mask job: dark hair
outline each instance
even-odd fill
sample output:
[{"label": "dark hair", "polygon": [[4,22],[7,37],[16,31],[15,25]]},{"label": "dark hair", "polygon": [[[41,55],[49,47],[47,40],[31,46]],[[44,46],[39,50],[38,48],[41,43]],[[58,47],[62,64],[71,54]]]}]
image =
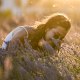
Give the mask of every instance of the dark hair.
[{"label": "dark hair", "polygon": [[[68,31],[70,27],[71,26],[70,21],[65,15],[61,14],[55,14],[57,15],[54,14],[50,16],[45,19],[39,24],[37,25],[35,23],[34,27],[37,26],[36,30],[35,31],[33,34],[33,36],[31,36],[31,41],[32,39],[31,44],[34,46],[32,47],[37,47],[38,45],[39,40],[42,38],[44,38],[46,33],[45,30],[55,28],[53,27],[60,26],[66,28],[64,29]],[[34,41],[35,41],[35,42],[34,43]]]},{"label": "dark hair", "polygon": [[57,26],[60,26],[66,29],[67,31],[69,29],[71,25],[70,21],[66,16],[58,14],[59,15],[56,15],[52,17],[49,19],[48,20],[46,24],[45,23],[45,28],[50,28],[50,29]]}]

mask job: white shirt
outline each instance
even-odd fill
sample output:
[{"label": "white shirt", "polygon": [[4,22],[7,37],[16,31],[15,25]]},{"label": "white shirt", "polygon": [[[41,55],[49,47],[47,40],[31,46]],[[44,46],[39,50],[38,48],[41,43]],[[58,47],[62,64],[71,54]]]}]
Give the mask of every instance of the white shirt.
[{"label": "white shirt", "polygon": [[7,43],[11,41],[14,36],[18,34],[17,33],[21,31],[23,29],[26,31],[27,35],[28,38],[28,32],[25,28],[24,26],[20,26],[16,28],[9,33],[6,37],[2,45],[2,49],[6,49],[8,45]]}]

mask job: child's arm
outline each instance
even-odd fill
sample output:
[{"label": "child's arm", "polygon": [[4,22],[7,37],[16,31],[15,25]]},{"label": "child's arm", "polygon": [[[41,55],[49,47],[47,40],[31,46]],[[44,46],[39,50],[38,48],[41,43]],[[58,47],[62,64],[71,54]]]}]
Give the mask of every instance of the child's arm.
[{"label": "child's arm", "polygon": [[24,37],[26,34],[27,38],[28,36],[27,28],[26,30],[24,26],[19,26],[21,27],[18,27],[11,31],[6,37],[2,45],[2,49],[6,49],[8,46],[10,42],[14,40],[15,42],[16,39],[20,39]]}]

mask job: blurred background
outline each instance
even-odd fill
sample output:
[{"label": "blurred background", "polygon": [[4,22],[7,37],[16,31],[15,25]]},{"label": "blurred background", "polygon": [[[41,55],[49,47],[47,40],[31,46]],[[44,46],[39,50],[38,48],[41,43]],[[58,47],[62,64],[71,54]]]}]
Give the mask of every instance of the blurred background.
[{"label": "blurred background", "polygon": [[[61,48],[58,54],[58,58],[57,56],[55,57],[51,55],[46,54],[43,52],[41,52],[41,55],[43,56],[37,56],[39,55],[35,52],[31,50],[29,55],[29,51],[27,52],[26,53],[28,54],[25,54],[25,48],[22,48],[22,46],[20,50],[18,46],[18,49],[22,52],[18,51],[19,54],[13,54],[17,50],[12,49],[14,50],[12,54],[10,53],[12,52],[6,53],[7,55],[1,54],[3,55],[2,57],[0,53],[0,80],[43,80],[41,77],[43,78],[44,77],[44,79],[45,80],[53,80],[54,76],[53,73],[56,74],[55,71],[54,65],[55,65],[57,69],[64,78],[64,80],[76,80],[80,80],[80,0],[0,0],[0,48],[2,44],[4,40],[4,39],[9,32],[15,28],[19,26],[26,25],[34,25],[35,21],[40,21],[45,18],[45,17],[50,15],[54,13],[62,13],[67,15],[71,20],[71,28],[69,32],[65,38],[63,44],[62,42]],[[73,79],[70,78],[70,76],[73,77]],[[12,79],[8,79],[8,77],[10,78]],[[8,56],[9,53],[10,57]],[[44,75],[46,76],[45,78]],[[37,62],[37,66],[36,64]],[[45,63],[45,67],[44,65]],[[43,74],[44,72],[45,74]],[[54,80],[56,80],[55,78]],[[57,80],[59,80],[58,78]],[[61,78],[60,80],[62,80]],[[70,75],[69,74],[70,72]],[[34,78],[36,79],[33,79]]]},{"label": "blurred background", "polygon": [[20,25],[32,25],[36,22],[34,21],[39,21],[49,15],[57,12],[66,14],[67,15],[68,15],[72,22],[73,23],[79,26],[80,24],[80,18],[79,20],[80,14],[80,0],[0,0],[0,36],[1,40],[0,41],[3,41],[5,36],[14,28]]}]

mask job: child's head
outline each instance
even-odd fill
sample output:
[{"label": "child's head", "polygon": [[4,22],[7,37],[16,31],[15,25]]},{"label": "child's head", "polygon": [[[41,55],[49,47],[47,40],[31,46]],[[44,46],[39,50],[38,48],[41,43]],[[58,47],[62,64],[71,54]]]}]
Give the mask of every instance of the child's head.
[{"label": "child's head", "polygon": [[[32,39],[32,44],[34,47],[34,44],[36,48],[38,46],[38,42],[43,38],[48,41],[46,38],[46,34],[47,34],[49,38],[50,37],[52,36],[52,37],[56,38],[57,35],[57,38],[61,38],[61,40],[64,38],[71,26],[70,20],[64,15],[62,14],[55,14],[51,15],[38,24],[34,35]],[[34,43],[33,41],[35,41],[36,45]],[[48,35],[48,33],[51,33],[51,35],[50,34]],[[35,26],[36,26],[36,25],[35,24]],[[50,35],[50,36],[49,36],[49,35]]]},{"label": "child's head", "polygon": [[65,31],[68,31],[70,29],[71,25],[70,21],[67,16],[66,16],[63,14],[54,14],[50,16],[49,17],[47,20],[46,25],[45,23],[45,28],[48,29],[56,28],[58,26],[62,27],[62,29],[63,27]]},{"label": "child's head", "polygon": [[[38,24],[37,28],[36,32],[37,30],[37,34],[39,30],[40,31],[44,34],[41,36],[45,35],[46,32],[54,28],[57,28],[58,26],[64,29],[66,33],[67,33],[71,26],[70,20],[66,15],[57,13],[58,14],[54,14],[49,16],[45,19],[39,24]],[[65,33],[64,36],[66,35]]]}]

